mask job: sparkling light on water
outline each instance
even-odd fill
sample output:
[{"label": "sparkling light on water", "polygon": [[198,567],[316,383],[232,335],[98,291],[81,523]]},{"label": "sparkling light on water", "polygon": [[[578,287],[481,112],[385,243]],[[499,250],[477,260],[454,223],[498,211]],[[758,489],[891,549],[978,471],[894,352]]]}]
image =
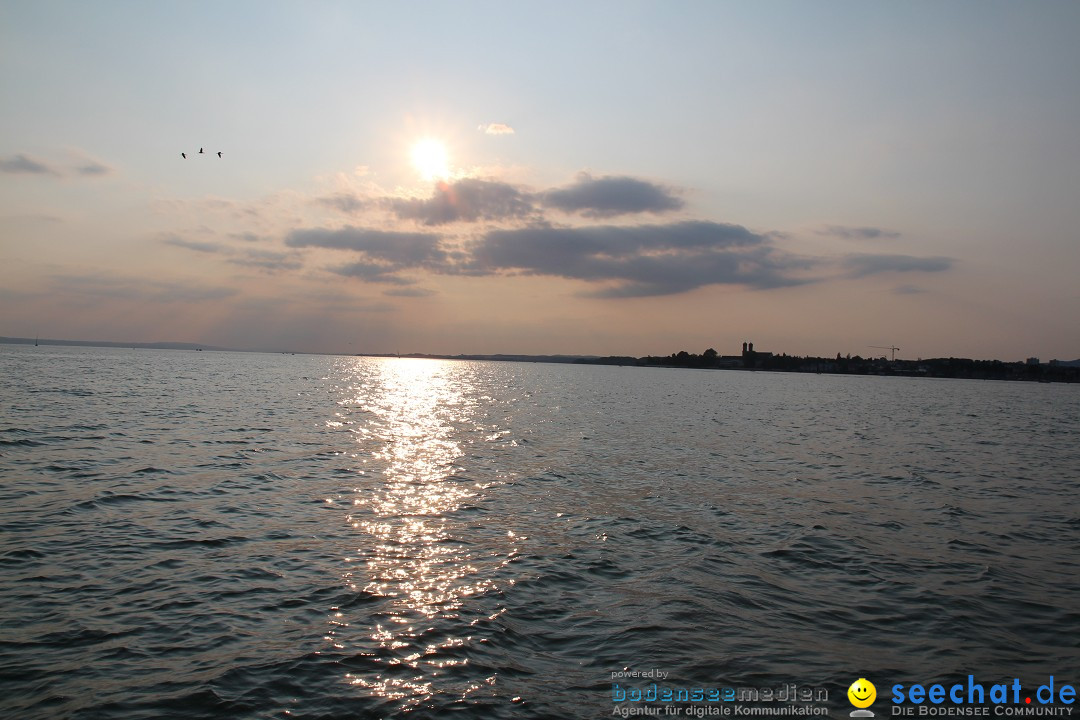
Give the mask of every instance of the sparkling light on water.
[{"label": "sparkling light on water", "polygon": [[[475,427],[476,388],[468,386],[468,368],[458,363],[412,360],[380,362],[373,377],[370,363],[354,363],[349,397],[340,404],[362,409],[363,427],[355,430],[364,449],[371,449],[364,475],[371,482],[357,489],[347,521],[356,531],[356,558],[350,558],[351,568],[344,573],[352,589],[387,600],[369,637],[371,655],[388,669],[383,673],[360,675],[349,673],[348,680],[379,696],[409,705],[429,700],[436,692],[449,690],[464,696],[494,681],[494,677],[452,688],[440,688],[439,677],[445,667],[468,664],[468,659],[449,657],[443,651],[467,645],[474,639],[466,634],[427,641],[424,632],[434,619],[454,619],[465,598],[497,589],[493,578],[474,563],[477,553],[458,532],[462,523],[453,515],[484,492],[486,485],[457,475],[455,463],[464,453],[462,434]],[[328,634],[338,647],[344,647],[341,629],[333,626]],[[506,548],[507,558],[516,552],[512,546]]]}]

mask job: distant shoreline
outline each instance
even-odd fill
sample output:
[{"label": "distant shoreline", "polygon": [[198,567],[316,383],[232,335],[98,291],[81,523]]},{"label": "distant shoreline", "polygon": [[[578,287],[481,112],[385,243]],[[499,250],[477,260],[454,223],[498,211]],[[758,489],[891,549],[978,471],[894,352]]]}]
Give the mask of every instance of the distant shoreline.
[{"label": "distant shoreline", "polygon": [[[889,360],[885,358],[839,357],[833,358],[805,357],[753,352],[739,356],[720,356],[714,351],[696,355],[682,351],[668,356],[621,356],[490,354],[364,353],[298,353],[303,354],[355,357],[402,358],[471,361],[516,362],[719,370],[783,372],[842,375],[893,376],[1073,383],[1080,382],[1080,360],[1044,363],[979,360],[952,357],[911,360]],[[248,352],[275,354],[299,354],[293,351],[277,350],[244,350],[191,343],[169,342],[134,343],[4,337],[0,336],[0,344],[197,351]]]}]

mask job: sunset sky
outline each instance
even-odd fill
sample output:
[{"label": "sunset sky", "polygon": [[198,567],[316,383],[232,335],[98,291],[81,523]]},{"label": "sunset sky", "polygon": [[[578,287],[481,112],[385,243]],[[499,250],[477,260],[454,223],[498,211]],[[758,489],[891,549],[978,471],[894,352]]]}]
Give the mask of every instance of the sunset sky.
[{"label": "sunset sky", "polygon": [[1080,2],[515,2],[511,3],[209,2],[1,2],[0,28],[0,335],[91,340],[196,342],[246,349],[339,352],[666,354],[679,350],[737,353],[746,339],[760,349],[802,355],[883,354],[870,346],[900,346],[898,357],[1079,358],[1080,345]]}]

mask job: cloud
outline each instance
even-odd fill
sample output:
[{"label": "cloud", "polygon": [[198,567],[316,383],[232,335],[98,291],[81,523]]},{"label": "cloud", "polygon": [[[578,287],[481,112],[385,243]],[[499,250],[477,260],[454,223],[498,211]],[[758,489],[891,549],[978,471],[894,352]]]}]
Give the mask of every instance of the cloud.
[{"label": "cloud", "polygon": [[[407,286],[417,281],[402,274],[422,270],[433,274],[485,276],[521,274],[544,275],[584,281],[596,285],[591,295],[599,297],[632,297],[676,294],[711,284],[739,284],[760,289],[795,285],[813,281],[800,272],[815,265],[815,260],[791,256],[776,249],[769,234],[756,233],[740,225],[701,221],[625,226],[557,227],[543,226],[492,230],[460,246],[443,247],[441,237],[435,234],[395,232],[357,228],[295,230],[286,237],[285,245],[295,248],[316,247],[356,252],[360,257],[350,263],[329,269],[336,274],[369,282]],[[389,295],[416,296],[428,293],[412,289],[408,292],[390,291]]]},{"label": "cloud", "polygon": [[894,288],[892,293],[903,295],[921,294],[925,292],[923,289],[912,285],[902,285]]},{"label": "cloud", "polygon": [[288,253],[255,249],[244,250],[240,255],[228,258],[228,262],[235,265],[273,272],[285,270],[298,270],[302,265],[295,253]]},{"label": "cloud", "polygon": [[848,256],[843,262],[849,277],[858,278],[881,273],[900,272],[939,272],[949,270],[953,265],[954,259],[946,257],[919,257],[904,255],[889,255],[860,254]]},{"label": "cloud", "polygon": [[230,233],[229,237],[233,239],[249,243],[255,243],[263,241],[263,238],[258,234],[251,232],[241,232],[237,233]]},{"label": "cloud", "polygon": [[349,192],[343,192],[315,199],[317,203],[330,208],[335,209],[347,214],[353,214],[366,209],[371,206],[371,201]]},{"label": "cloud", "polygon": [[370,258],[401,267],[439,264],[445,260],[446,254],[439,246],[439,236],[433,234],[386,231],[349,227],[336,230],[320,229],[305,229],[293,231],[286,237],[285,244],[290,247],[315,247],[350,250],[361,253]]},{"label": "cloud", "polygon": [[170,235],[162,239],[162,243],[203,253],[221,253],[229,251],[227,247],[218,243],[194,241],[188,240],[174,235]]},{"label": "cloud", "polygon": [[811,261],[783,255],[770,245],[767,238],[738,225],[699,221],[688,221],[666,225],[602,226],[579,228],[529,228],[488,232],[472,250],[471,270],[478,274],[512,271],[613,284],[592,294],[604,297],[625,297],[675,294],[712,284],[742,284],[758,288],[770,288],[805,283],[791,271],[809,267]]},{"label": "cloud", "polygon": [[501,123],[490,123],[488,124],[481,124],[477,129],[489,135],[500,135],[515,134],[515,130],[511,126]]},{"label": "cloud", "polygon": [[416,281],[397,275],[399,271],[407,268],[403,265],[366,262],[358,262],[332,269],[332,272],[343,276],[361,279],[370,282],[400,285],[411,285]]},{"label": "cloud", "polygon": [[213,287],[193,284],[95,274],[89,275],[53,275],[54,293],[61,294],[139,301],[175,302],[186,303],[216,301],[233,296],[237,293],[235,289],[217,286]]},{"label": "cloud", "polygon": [[668,188],[646,181],[629,177],[594,177],[583,172],[572,185],[540,192],[494,179],[466,178],[436,184],[430,197],[365,197],[352,191],[345,191],[316,198],[315,203],[353,216],[373,209],[386,210],[399,220],[412,221],[431,227],[457,223],[528,223],[533,225],[546,223],[543,210],[547,208],[567,213],[577,213],[588,218],[606,218],[646,212],[657,214],[683,208],[683,202]]},{"label": "cloud", "polygon": [[15,174],[40,174],[58,176],[62,173],[42,162],[31,158],[24,154],[19,154],[0,159],[0,172]]},{"label": "cloud", "polygon": [[86,159],[84,154],[78,151],[67,153],[77,159],[68,161],[83,163],[72,168],[53,165],[21,153],[0,159],[0,172],[12,174],[27,174],[48,175],[56,177],[64,177],[72,173],[85,177],[99,177],[112,173],[113,169],[93,159]]},{"label": "cloud", "polygon": [[400,277],[398,273],[412,269],[426,269],[436,272],[445,272],[449,261],[449,256],[439,245],[439,236],[432,234],[384,231],[350,227],[335,230],[311,229],[293,231],[286,238],[286,245],[292,247],[318,247],[330,249],[349,250],[359,253],[362,259],[347,265],[331,268],[334,273],[371,282],[404,285],[413,284],[414,280]]},{"label": "cloud", "polygon": [[[228,263],[238,266],[272,272],[298,269],[302,267],[298,252],[283,252],[254,248],[236,248],[218,243],[187,240],[176,235],[168,235],[161,240],[161,243],[201,253],[225,255]],[[239,240],[249,241],[245,234],[240,234]],[[230,234],[230,237],[237,237],[237,234]]]},{"label": "cloud", "polygon": [[[417,281],[408,275],[415,271],[446,275],[485,276],[524,274],[565,278],[591,284],[587,295],[612,298],[671,295],[710,285],[740,285],[761,290],[819,282],[825,278],[812,270],[839,263],[845,277],[858,278],[884,273],[940,272],[953,268],[953,258],[882,254],[851,254],[837,259],[794,255],[779,249],[786,236],[778,232],[755,232],[741,225],[701,220],[631,224],[555,225],[545,217],[550,209],[596,218],[674,211],[684,207],[675,190],[638,178],[609,176],[597,177],[584,173],[570,186],[537,192],[497,180],[465,179],[436,185],[431,198],[373,198],[369,201],[345,193],[327,200],[344,208],[380,207],[400,221],[414,221],[428,227],[455,223],[490,223],[465,240],[457,228],[445,238],[437,233],[380,230],[362,227],[296,229],[284,241],[291,248],[315,247],[356,252],[352,262],[328,269],[333,273],[370,282],[409,286]],[[900,237],[898,233],[883,228],[832,226],[821,232],[861,239]],[[392,294],[414,297],[414,292]]]},{"label": "cloud", "polygon": [[902,236],[897,232],[875,227],[855,227],[836,225],[830,225],[816,232],[821,235],[828,235],[853,240],[896,239]]},{"label": "cloud", "polygon": [[417,287],[404,287],[389,289],[383,292],[383,295],[397,297],[428,297],[436,294],[436,292],[431,290]]},{"label": "cloud", "polygon": [[527,218],[535,213],[535,207],[529,194],[512,185],[498,181],[469,178],[450,183],[439,183],[436,187],[433,196],[428,199],[385,198],[382,203],[400,219],[415,220],[429,226],[441,225],[453,222],[472,222]]},{"label": "cloud", "polygon": [[685,205],[682,200],[674,196],[671,190],[653,183],[629,177],[606,176],[594,179],[589,173],[581,173],[574,185],[545,192],[542,198],[544,205],[568,213],[577,213],[590,218],[607,218],[628,214],[647,212],[657,214],[680,209]]},{"label": "cloud", "polygon": [[77,173],[84,176],[101,176],[109,174],[113,171],[110,167],[96,161],[91,160],[85,164],[75,169]]}]

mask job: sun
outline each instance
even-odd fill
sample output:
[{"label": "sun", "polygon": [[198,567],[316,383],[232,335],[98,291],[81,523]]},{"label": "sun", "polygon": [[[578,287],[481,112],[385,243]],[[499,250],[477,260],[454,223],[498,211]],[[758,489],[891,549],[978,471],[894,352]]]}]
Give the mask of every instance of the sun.
[{"label": "sun", "polygon": [[450,174],[448,156],[445,144],[437,139],[427,138],[416,143],[413,147],[411,155],[413,164],[425,180],[434,180],[447,178]]}]

